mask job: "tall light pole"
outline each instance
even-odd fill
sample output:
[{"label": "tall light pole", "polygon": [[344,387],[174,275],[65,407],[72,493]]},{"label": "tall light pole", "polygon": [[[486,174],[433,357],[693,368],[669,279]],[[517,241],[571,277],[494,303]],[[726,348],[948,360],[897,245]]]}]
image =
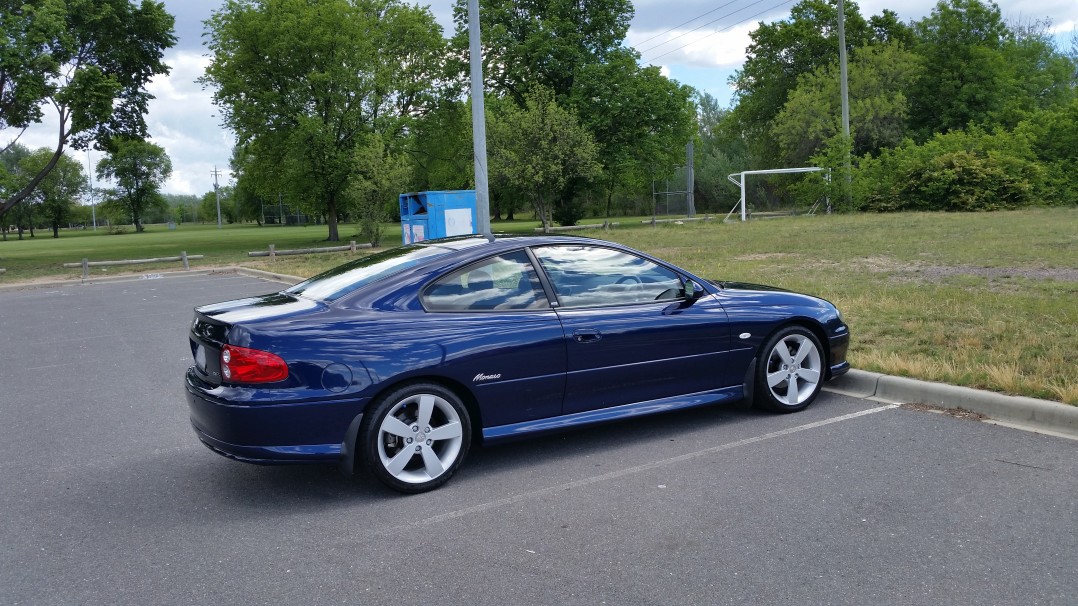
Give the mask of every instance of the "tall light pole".
[{"label": "tall light pole", "polygon": [[469,0],[468,9],[471,80],[474,169],[476,186],[476,209],[479,234],[491,236],[488,183],[485,120],[484,85],[483,80],[478,0]]},{"label": "tall light pole", "polygon": [[221,213],[219,191],[218,178],[219,172],[214,165],[214,169],[211,174],[213,175],[214,179],[214,191],[216,200],[217,212],[217,220],[218,228],[222,229]]},{"label": "tall light pole", "polygon": [[846,148],[844,172],[845,182],[844,200],[848,205],[852,178],[851,171],[851,158],[850,158],[852,143],[850,139],[847,55],[844,27],[844,5],[843,0],[838,0],[837,6],[838,14],[838,29],[839,43],[841,106],[844,141]]}]

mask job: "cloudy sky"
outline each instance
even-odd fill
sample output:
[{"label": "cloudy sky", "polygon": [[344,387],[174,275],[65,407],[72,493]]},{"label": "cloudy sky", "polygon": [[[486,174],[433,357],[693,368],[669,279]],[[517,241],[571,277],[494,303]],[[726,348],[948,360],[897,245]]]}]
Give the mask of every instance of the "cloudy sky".
[{"label": "cloudy sky", "polygon": [[[760,21],[770,22],[786,18],[797,0],[635,0],[636,13],[627,40],[640,51],[645,63],[661,66],[669,77],[711,94],[727,105],[731,96],[727,79],[742,64],[749,34]],[[221,184],[228,182],[228,163],[233,140],[232,134],[222,127],[209,93],[195,82],[209,63],[202,43],[203,21],[222,4],[219,0],[164,0],[167,10],[176,16],[177,45],[165,55],[172,74],[154,79],[148,90],[157,97],[151,104],[147,121],[152,140],[166,149],[175,169],[164,190],[169,193],[199,195],[212,190],[214,167],[222,170]],[[1022,23],[1049,18],[1059,39],[1069,41],[1078,19],[1078,3],[1073,0],[1002,0],[998,2],[1005,20]],[[895,3],[881,0],[865,0],[858,4],[866,17],[891,7],[904,21],[916,20],[930,13],[935,0],[908,0],[895,9]],[[33,148],[55,144],[55,119],[25,132],[21,142]],[[447,33],[452,33],[452,0],[431,0],[428,5]],[[68,151],[85,164],[88,154]],[[92,151],[92,162],[97,162],[101,153]]]}]

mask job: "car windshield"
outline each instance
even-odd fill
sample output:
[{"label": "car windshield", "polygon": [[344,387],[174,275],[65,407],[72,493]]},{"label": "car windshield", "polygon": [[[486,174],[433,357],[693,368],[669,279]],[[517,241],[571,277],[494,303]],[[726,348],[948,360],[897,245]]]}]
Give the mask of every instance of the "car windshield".
[{"label": "car windshield", "polygon": [[446,254],[451,252],[443,248],[426,246],[412,245],[392,249],[365,257],[329,270],[291,287],[283,292],[319,301],[331,302],[377,280],[416,265],[423,259]]}]

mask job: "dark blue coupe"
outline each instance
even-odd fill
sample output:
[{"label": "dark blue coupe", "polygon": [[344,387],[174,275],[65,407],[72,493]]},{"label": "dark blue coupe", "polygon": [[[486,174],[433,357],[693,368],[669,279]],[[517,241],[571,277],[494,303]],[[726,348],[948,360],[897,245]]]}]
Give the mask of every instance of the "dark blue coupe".
[{"label": "dark blue coupe", "polygon": [[792,412],[806,408],[816,397],[824,381],[847,371],[848,329],[835,306],[821,299],[762,286],[701,279],[684,270],[619,244],[577,237],[464,236],[415,244],[383,252],[340,266],[278,293],[196,308],[189,339],[195,363],[185,375],[192,424],[201,442],[225,457],[256,463],[338,462],[350,473],[358,463],[391,488],[410,493],[433,489],[447,481],[462,463],[473,441],[489,442],[630,417],[745,398],[771,411]]}]

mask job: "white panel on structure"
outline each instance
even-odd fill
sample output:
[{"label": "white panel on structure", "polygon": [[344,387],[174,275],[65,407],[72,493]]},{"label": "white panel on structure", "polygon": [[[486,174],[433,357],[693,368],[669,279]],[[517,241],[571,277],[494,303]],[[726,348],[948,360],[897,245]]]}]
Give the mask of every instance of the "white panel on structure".
[{"label": "white panel on structure", "polygon": [[445,218],[446,236],[466,235],[474,233],[473,216],[473,211],[470,209],[448,209],[444,211]]},{"label": "white panel on structure", "polygon": [[410,234],[410,243],[413,243],[425,240],[425,232],[424,225],[420,224],[411,225]]}]

